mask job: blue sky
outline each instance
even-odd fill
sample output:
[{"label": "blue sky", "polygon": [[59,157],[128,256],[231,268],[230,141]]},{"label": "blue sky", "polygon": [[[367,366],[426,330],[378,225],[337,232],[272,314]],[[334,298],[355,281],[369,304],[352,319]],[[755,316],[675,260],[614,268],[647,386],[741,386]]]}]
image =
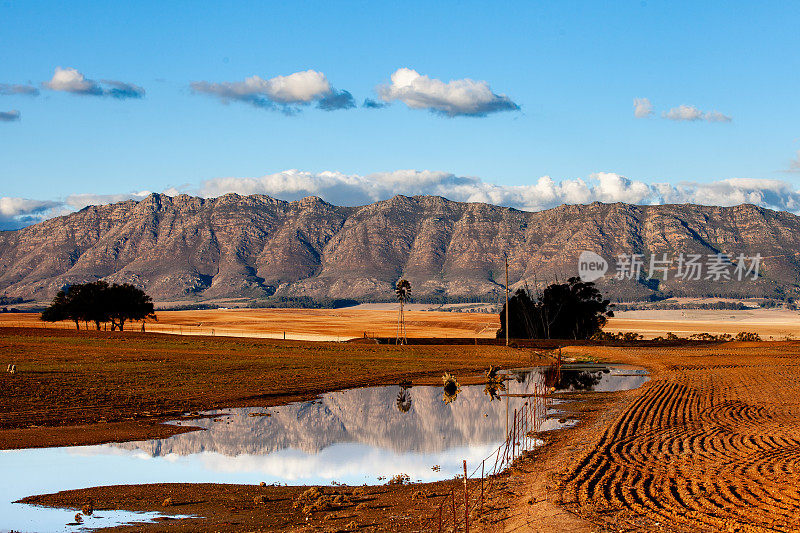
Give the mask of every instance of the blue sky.
[{"label": "blue sky", "polygon": [[[491,201],[531,209],[584,200],[677,201],[730,204],[743,200],[797,212],[800,145],[800,31],[800,3],[706,2],[153,2],[49,2],[0,0],[0,90],[0,133],[0,218],[9,224],[143,191],[186,192],[211,196],[228,192],[264,192],[291,200],[311,192],[335,201],[367,201],[395,193],[440,193],[455,199]],[[292,104],[294,115],[220,97],[219,87],[203,93],[192,82],[237,83],[255,75],[264,80],[310,70],[321,73],[333,91],[349,91],[357,107],[324,112],[311,103]],[[405,67],[442,84],[467,79],[485,83],[501,109],[477,107],[479,115],[410,106],[407,88],[391,86],[390,75]],[[92,95],[54,89],[56,68],[74,69],[98,88]],[[115,98],[109,94],[114,81],[143,90],[139,98]],[[647,98],[653,113],[640,119],[634,116],[633,98]],[[388,104],[379,110],[361,107],[365,98]],[[21,94],[11,86],[35,87],[39,95]],[[438,98],[434,88],[412,97]]]}]

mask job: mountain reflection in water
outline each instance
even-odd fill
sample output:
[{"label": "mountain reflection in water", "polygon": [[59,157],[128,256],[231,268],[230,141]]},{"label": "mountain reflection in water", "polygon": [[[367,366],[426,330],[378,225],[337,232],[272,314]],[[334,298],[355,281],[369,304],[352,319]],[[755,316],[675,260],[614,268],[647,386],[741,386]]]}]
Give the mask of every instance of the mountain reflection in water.
[{"label": "mountain reflection in water", "polygon": [[[549,377],[547,368],[537,368],[530,371],[517,371],[504,384],[507,390],[499,393],[501,401],[492,401],[482,385],[462,386],[457,398],[449,404],[442,401],[442,387],[426,386],[390,386],[345,390],[325,394],[316,400],[272,408],[241,408],[215,412],[215,417],[183,422],[206,430],[181,434],[170,438],[143,442],[114,444],[119,448],[142,451],[153,457],[175,454],[180,455],[214,452],[229,456],[247,455],[263,455],[286,449],[314,454],[335,444],[355,443],[396,453],[432,454],[455,448],[484,447],[489,444],[500,444],[505,438],[507,401],[509,412],[520,408],[530,398],[513,396],[533,393],[535,384],[545,383]],[[637,387],[648,378],[645,373],[631,375],[631,370],[592,366],[573,369],[565,365],[556,389],[573,390],[617,390]],[[561,427],[557,420],[542,420],[542,430],[549,430]]]},{"label": "mountain reflection in water", "polygon": [[[69,531],[63,525],[74,515],[74,511],[10,503],[25,496],[103,485],[152,483],[245,483],[328,484],[333,481],[350,484],[380,483],[394,475],[405,472],[413,480],[430,481],[451,478],[460,473],[465,459],[471,471],[505,440],[507,407],[510,414],[532,398],[521,396],[543,388],[549,378],[546,369],[540,368],[501,375],[506,392],[495,386],[495,402],[483,384],[463,386],[451,404],[443,401],[443,386],[394,386],[365,388],[328,393],[313,401],[296,403],[280,407],[231,409],[214,413],[214,417],[180,422],[206,429],[159,440],[93,446],[7,450],[0,452],[0,469],[13,483],[0,484],[0,515],[11,529],[34,531]],[[579,367],[563,366],[559,385],[566,389],[589,388],[598,391],[623,390],[637,387],[649,378],[642,370],[592,365]],[[575,423],[556,419],[558,400],[551,400],[549,410],[539,409],[543,432]],[[111,526],[125,518],[107,513]]]}]

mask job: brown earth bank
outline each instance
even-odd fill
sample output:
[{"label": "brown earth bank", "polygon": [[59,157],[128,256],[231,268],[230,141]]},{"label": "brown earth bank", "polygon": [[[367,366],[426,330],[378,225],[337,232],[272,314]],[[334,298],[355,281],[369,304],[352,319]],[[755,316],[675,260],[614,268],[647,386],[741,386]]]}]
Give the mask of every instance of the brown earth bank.
[{"label": "brown earth bank", "polygon": [[[474,531],[795,531],[800,529],[800,441],[797,430],[800,413],[800,342],[761,342],[672,347],[626,347],[580,346],[565,349],[564,354],[581,359],[619,362],[644,366],[651,371],[652,379],[638,390],[590,396],[585,402],[566,404],[565,409],[579,412],[582,421],[576,428],[543,435],[549,442],[494,480],[483,511],[471,517]],[[451,481],[424,485],[367,487],[326,487],[320,510],[307,509],[300,496],[308,488],[229,485],[157,485],[86,489],[26,499],[31,503],[80,507],[92,498],[96,509],[157,510],[171,514],[193,514],[199,518],[165,521],[128,529],[159,531],[345,530],[437,531],[436,507],[455,490],[456,515],[463,513],[463,482]],[[479,491],[474,480],[469,488],[472,499]]]},{"label": "brown earth bank", "polygon": [[[416,484],[390,484],[378,486],[331,486],[309,487],[206,484],[158,484],[97,487],[23,498],[22,503],[78,509],[90,503],[99,515],[103,510],[158,511],[165,516],[154,523],[115,527],[109,530],[124,532],[131,531],[392,531],[465,531],[463,478],[432,483]],[[568,430],[540,435],[548,444],[518,460],[503,473],[484,479],[484,498],[481,499],[481,481],[478,476],[470,478],[467,493],[471,511],[469,515],[470,530],[486,532],[517,531],[612,531],[602,526],[595,525],[558,506],[550,493],[553,473],[560,464],[560,450],[573,448]],[[595,398],[579,393],[571,396],[584,401],[565,407],[570,416],[579,416],[588,422],[598,415],[609,401],[615,401],[616,393]]]},{"label": "brown earth bank", "polygon": [[438,380],[445,370],[459,375],[481,373],[491,364],[504,367],[529,365],[536,360],[533,351],[496,346],[391,346],[368,343],[330,343],[154,334],[63,330],[0,327],[0,365],[16,364],[17,373],[0,372],[0,449],[87,444],[163,437],[186,428],[158,425],[163,420],[196,411],[239,406],[271,406],[314,397],[323,392],[345,388],[396,383],[401,380]]}]

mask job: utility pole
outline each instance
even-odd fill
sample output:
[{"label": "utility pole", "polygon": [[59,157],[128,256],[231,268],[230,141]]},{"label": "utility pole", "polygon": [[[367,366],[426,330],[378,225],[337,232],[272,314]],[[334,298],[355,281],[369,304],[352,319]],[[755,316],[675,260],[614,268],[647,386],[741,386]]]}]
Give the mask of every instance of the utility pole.
[{"label": "utility pole", "polygon": [[505,321],[506,346],[510,345],[509,344],[509,307],[508,268],[508,257],[506,252],[505,257]]}]

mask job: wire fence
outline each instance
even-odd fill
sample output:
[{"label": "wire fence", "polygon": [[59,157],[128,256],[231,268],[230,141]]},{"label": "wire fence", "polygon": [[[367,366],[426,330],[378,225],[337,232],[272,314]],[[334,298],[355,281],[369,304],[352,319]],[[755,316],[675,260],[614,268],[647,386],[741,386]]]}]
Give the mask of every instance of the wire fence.
[{"label": "wire fence", "polygon": [[[533,382],[533,391],[525,394],[503,394],[507,402],[510,397],[523,397],[527,399],[520,408],[514,410],[508,421],[508,429],[505,441],[494,451],[480,462],[470,475],[467,471],[467,461],[463,460],[463,503],[461,496],[456,496],[456,489],[452,489],[439,503],[434,512],[425,522],[424,526],[427,531],[449,532],[470,531],[470,521],[479,521],[483,514],[487,496],[495,489],[498,475],[512,465],[521,456],[542,443],[537,435],[552,403],[546,382]],[[560,375],[560,360],[555,370]]]}]

